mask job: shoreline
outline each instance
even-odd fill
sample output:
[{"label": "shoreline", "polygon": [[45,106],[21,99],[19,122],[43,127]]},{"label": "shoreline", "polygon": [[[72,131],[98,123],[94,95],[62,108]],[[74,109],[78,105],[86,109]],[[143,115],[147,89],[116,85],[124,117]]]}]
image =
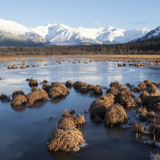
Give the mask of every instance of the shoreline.
[{"label": "shoreline", "polygon": [[78,55],[80,54],[74,55],[62,55],[64,54],[60,55],[59,54],[57,55],[25,55],[21,56],[23,55],[13,56],[2,56],[0,57],[0,61],[13,61],[22,60],[26,58],[45,58],[43,59],[50,58],[57,58],[61,59],[70,58],[77,58],[77,59],[81,58],[85,58],[90,60],[105,61],[115,61],[122,62],[137,61],[135,62],[142,61],[160,61],[160,55],[96,55],[92,54],[88,55]]}]

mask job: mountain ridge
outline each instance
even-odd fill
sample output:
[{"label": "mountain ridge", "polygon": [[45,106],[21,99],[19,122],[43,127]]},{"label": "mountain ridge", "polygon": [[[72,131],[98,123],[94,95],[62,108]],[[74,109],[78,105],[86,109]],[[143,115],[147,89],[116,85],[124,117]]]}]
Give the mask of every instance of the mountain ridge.
[{"label": "mountain ridge", "polygon": [[16,22],[2,19],[0,17],[0,46],[5,46],[5,41],[10,44],[12,44],[12,42],[17,41],[23,46],[23,42],[25,47],[26,46],[49,46],[53,45],[66,46],[87,45],[104,44],[104,45],[111,44],[120,44],[127,43],[131,41],[134,41],[143,37],[148,33],[149,33],[149,29],[145,28],[139,29],[130,29],[128,30],[115,28],[111,26],[109,27],[105,27],[89,28],[79,27],[73,28],[64,24],[48,24],[43,26],[39,26],[34,28],[28,28]]},{"label": "mountain ridge", "polygon": [[152,30],[149,32],[144,36],[138,39],[137,42],[144,41],[160,41],[160,27],[159,25],[156,29]]}]

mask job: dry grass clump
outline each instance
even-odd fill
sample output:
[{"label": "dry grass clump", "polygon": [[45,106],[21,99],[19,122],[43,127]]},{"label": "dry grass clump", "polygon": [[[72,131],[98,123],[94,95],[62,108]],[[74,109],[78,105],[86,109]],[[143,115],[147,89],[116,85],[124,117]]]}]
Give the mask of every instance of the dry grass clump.
[{"label": "dry grass clump", "polygon": [[58,82],[56,81],[51,83],[51,87],[65,87],[63,83],[62,82]]},{"label": "dry grass clump", "polygon": [[94,85],[90,84],[88,84],[87,87],[89,91],[93,91],[95,87]]},{"label": "dry grass clump", "polygon": [[140,95],[139,97],[143,102],[145,98],[145,97],[150,95],[148,93],[147,91],[143,91]]},{"label": "dry grass clump", "polygon": [[82,125],[86,123],[86,121],[84,115],[79,115],[81,114],[77,115],[73,115],[73,117],[71,113],[72,111],[69,112],[66,108],[62,116],[65,120],[65,118],[70,118],[74,120],[74,124],[77,126],[78,125]]},{"label": "dry grass clump", "polygon": [[151,134],[155,135],[154,136],[154,140],[155,139],[160,137],[160,122],[158,121],[159,122],[152,123],[149,128],[150,135]]},{"label": "dry grass clump", "polygon": [[151,66],[156,64],[156,62],[150,62],[150,64]]},{"label": "dry grass clump", "polygon": [[147,63],[130,63],[129,66],[141,67],[146,66],[147,66]]},{"label": "dry grass clump", "polygon": [[58,128],[59,129],[71,129],[75,128],[75,126],[74,119],[72,118],[64,118],[60,120],[59,119]]},{"label": "dry grass clump", "polygon": [[28,101],[28,105],[31,106],[33,105],[33,103],[39,100],[47,99],[48,97],[48,95],[46,91],[42,89],[43,90],[34,91],[30,93],[26,96]]},{"label": "dry grass clump", "polygon": [[12,66],[10,65],[6,68],[11,69],[12,69]]},{"label": "dry grass clump", "polygon": [[90,114],[91,117],[98,121],[98,120],[103,119],[104,119],[105,113],[107,109],[108,108],[112,105],[114,104],[114,95],[112,94],[108,94],[101,96],[100,99],[93,101],[93,102],[90,106],[89,110]]},{"label": "dry grass clump", "polygon": [[79,115],[77,116],[73,116],[74,121],[75,125],[82,125],[86,123],[86,119],[85,119],[84,115]]},{"label": "dry grass clump", "polygon": [[116,104],[108,108],[106,113],[105,116],[104,120],[105,126],[112,127],[122,124],[126,123],[128,119],[128,117],[123,107],[124,106],[118,105],[120,104]]},{"label": "dry grass clump", "polygon": [[157,86],[160,84],[158,83],[153,81],[147,80],[146,80],[142,82],[137,86],[133,88],[132,87],[132,91],[137,92],[144,91],[142,90],[147,90],[147,92],[152,93],[156,94],[154,93],[157,91],[158,93]]},{"label": "dry grass clump", "polygon": [[137,106],[140,106],[141,104],[141,99],[139,98],[135,98],[135,102]]},{"label": "dry grass clump", "polygon": [[156,120],[157,114],[156,113],[152,111],[149,112],[145,109],[147,108],[138,108],[136,111],[137,114],[138,112],[139,116],[139,120],[152,122]]},{"label": "dry grass clump", "polygon": [[48,94],[51,87],[50,85],[45,83],[45,84],[42,85],[42,89],[44,89]]},{"label": "dry grass clump", "polygon": [[0,100],[4,102],[9,102],[10,100],[10,99],[6,94],[2,93],[0,96]]},{"label": "dry grass clump", "polygon": [[43,83],[47,83],[49,82],[45,79],[44,78]]},{"label": "dry grass clump", "polygon": [[150,96],[160,96],[160,93],[156,85],[152,84],[150,84],[149,86],[148,84],[147,92],[148,92]]},{"label": "dry grass clump", "polygon": [[48,146],[48,150],[51,151],[63,151],[67,152],[78,151],[81,144],[84,143],[84,140],[82,132],[78,129],[74,127],[78,126],[80,124],[84,124],[85,119],[84,116],[72,116],[68,110],[66,108],[62,116],[64,118],[60,120],[58,124],[58,128],[56,131],[56,133],[51,136],[50,141]]},{"label": "dry grass clump", "polygon": [[32,92],[36,91],[40,91],[40,88],[36,86],[32,87],[31,90]]},{"label": "dry grass clump", "polygon": [[99,86],[95,86],[93,90],[93,94],[96,95],[102,95],[102,91],[100,87]]},{"label": "dry grass clump", "polygon": [[[147,113],[147,119],[151,119],[153,122],[157,116],[157,114],[154,111],[151,111]],[[153,119],[153,120],[152,119]]]},{"label": "dry grass clump", "polygon": [[32,78],[27,78],[26,81],[30,81],[34,79]]},{"label": "dry grass clump", "polygon": [[29,79],[29,86],[31,87],[38,86],[38,81],[33,79]]},{"label": "dry grass clump", "polygon": [[79,81],[76,81],[73,86],[75,90],[76,89],[78,90],[83,86],[87,86],[87,83]]},{"label": "dry grass clump", "polygon": [[91,84],[88,84],[87,86],[87,90],[91,93],[89,94],[95,94],[93,95],[98,96],[102,95],[102,91],[100,87],[101,86],[95,86]]},{"label": "dry grass clump", "polygon": [[12,66],[10,65],[6,68],[11,69],[17,69],[19,67],[14,64]]},{"label": "dry grass clump", "polygon": [[118,67],[121,67],[126,66],[126,63],[121,64],[119,63],[118,62]]},{"label": "dry grass clump", "polygon": [[124,65],[119,63],[118,62],[118,67],[122,67]]},{"label": "dry grass clump", "polygon": [[127,107],[131,107],[135,106],[135,102],[136,103],[134,98],[132,94],[128,91],[122,91],[118,93],[115,97],[115,102],[118,103],[123,106],[129,108]]},{"label": "dry grass clump", "polygon": [[156,109],[160,109],[160,96],[145,96],[142,103],[144,105],[142,106],[150,107]]},{"label": "dry grass clump", "polygon": [[61,129],[61,130],[58,129],[55,134],[54,138],[50,143],[48,146],[48,150],[51,151],[63,151],[68,152],[73,151],[77,151],[79,150],[79,146],[83,143],[84,143],[84,140],[83,135],[81,131],[75,128],[74,129],[64,130]]},{"label": "dry grass clump", "polygon": [[146,83],[145,82],[141,82],[139,85],[133,88],[132,89],[133,92],[139,92],[143,90],[146,90],[147,88]]},{"label": "dry grass clump", "polygon": [[17,90],[12,93],[12,98],[13,98],[18,95],[24,95],[25,96],[24,92],[21,90]]},{"label": "dry grass clump", "polygon": [[115,87],[110,87],[112,88],[107,89],[106,93],[110,93],[116,96],[119,92],[119,89]]},{"label": "dry grass clump", "polygon": [[14,106],[20,106],[24,104],[27,104],[27,99],[24,95],[20,94],[19,94],[15,96],[14,96],[11,102],[11,105]]},{"label": "dry grass clump", "polygon": [[17,66],[14,64],[13,63],[12,69],[17,69],[19,67]]},{"label": "dry grass clump", "polygon": [[51,87],[49,91],[49,95],[52,99],[61,98],[62,98],[68,95],[69,94],[69,90],[63,85],[64,86],[61,86],[57,87],[59,86],[55,87]]},{"label": "dry grass clump", "polygon": [[116,82],[112,82],[110,83],[110,87],[116,87],[121,85],[117,80]]},{"label": "dry grass clump", "polygon": [[87,86],[82,86],[79,88],[79,92],[83,94],[84,94],[88,93],[88,89]]},{"label": "dry grass clump", "polygon": [[65,85],[67,88],[71,88],[72,87],[74,83],[72,81],[68,80],[65,84]]},{"label": "dry grass clump", "polygon": [[145,107],[143,108],[138,108],[136,111],[137,114],[142,114],[146,115],[148,112]]},{"label": "dry grass clump", "polygon": [[22,65],[18,68],[23,69],[27,68],[26,67],[25,65]]},{"label": "dry grass clump", "polygon": [[72,116],[70,112],[66,109],[65,110],[62,116],[64,118],[72,118]]},{"label": "dry grass clump", "polygon": [[101,119],[104,119],[105,114],[107,109],[109,106],[109,104],[105,101],[100,99],[98,100],[93,101],[93,102],[90,107],[89,109],[90,115],[92,118],[98,121]]},{"label": "dry grass clump", "polygon": [[80,93],[85,94],[89,92],[92,96],[93,95],[97,96],[102,95],[102,91],[100,87],[101,86],[96,85],[98,86],[96,86],[89,84],[87,86],[87,83],[79,81],[76,81],[73,86],[75,90],[79,91]]},{"label": "dry grass clump", "polygon": [[146,83],[147,86],[153,84],[157,86],[159,85],[159,82],[151,81],[149,80],[145,80],[144,83]]},{"label": "dry grass clump", "polygon": [[132,88],[132,85],[130,83],[126,83],[127,87]]},{"label": "dry grass clump", "polygon": [[141,134],[145,133],[145,126],[140,124],[134,123],[135,124],[131,127],[131,131],[135,133],[135,134],[139,133],[137,134]]},{"label": "dry grass clump", "polygon": [[115,101],[114,100],[115,96],[113,94],[109,93],[106,94],[100,97],[100,101],[101,100],[105,101],[108,105],[109,106],[113,105]]},{"label": "dry grass clump", "polygon": [[119,92],[126,91],[130,92],[129,91],[128,88],[123,85],[122,85],[117,81],[118,82],[113,82],[110,84],[111,88],[110,88],[105,92],[107,93],[111,93],[116,96]]},{"label": "dry grass clump", "polygon": [[158,102],[154,104],[153,107],[154,108],[158,110],[160,110],[160,102]]}]

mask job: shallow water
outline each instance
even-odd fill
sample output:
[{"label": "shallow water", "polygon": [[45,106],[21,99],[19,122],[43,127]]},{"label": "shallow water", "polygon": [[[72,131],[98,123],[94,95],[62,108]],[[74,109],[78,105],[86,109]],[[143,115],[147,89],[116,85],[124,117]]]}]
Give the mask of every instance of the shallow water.
[{"label": "shallow water", "polygon": [[[96,124],[90,119],[89,112],[85,113],[88,109],[90,105],[96,97],[92,97],[88,95],[82,95],[71,89],[69,95],[61,101],[57,103],[50,100],[38,102],[32,107],[24,107],[22,111],[12,108],[8,102],[4,103],[0,102],[0,160],[29,160],[33,159],[46,160],[62,160],[87,159],[124,160],[128,159],[133,160],[141,159],[145,160],[149,159],[150,152],[156,153],[159,149],[137,142],[131,134],[130,129],[114,128],[115,129],[105,128],[103,123]],[[97,84],[109,87],[110,82],[117,81],[123,84],[129,82],[134,85],[136,85],[140,82],[146,79],[159,82],[160,76],[160,68],[156,66],[149,67],[149,66],[138,68],[127,65],[126,67],[117,67],[117,62],[94,62],[86,64],[84,62],[80,63],[77,62],[74,64],[67,62],[61,62],[61,64],[55,63],[55,61],[48,61],[36,62],[29,58],[26,60],[26,64],[35,64],[37,67],[31,67],[26,69],[8,70],[5,65],[16,63],[12,61],[5,62],[1,62],[0,76],[2,77],[0,88],[0,92],[9,95],[11,95],[13,91],[19,89],[23,90],[26,94],[30,92],[30,88],[26,79],[31,78],[37,79],[40,83],[43,79],[47,79],[50,82],[57,81],[64,82],[71,79],[74,82],[78,80],[93,84]],[[46,142],[49,136],[56,128],[57,123],[66,107],[70,111],[70,109],[74,109],[77,113],[84,114],[87,122],[82,132],[86,141],[87,145],[81,148],[77,153],[48,152]],[[127,112],[131,115],[131,110]]]}]

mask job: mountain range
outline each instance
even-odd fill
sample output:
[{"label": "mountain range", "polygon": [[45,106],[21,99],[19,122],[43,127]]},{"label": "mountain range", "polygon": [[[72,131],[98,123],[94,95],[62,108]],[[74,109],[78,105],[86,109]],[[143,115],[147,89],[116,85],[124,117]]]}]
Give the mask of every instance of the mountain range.
[{"label": "mountain range", "polygon": [[84,45],[105,44],[105,45],[110,44],[117,44],[126,43],[134,41],[138,41],[149,40],[155,38],[160,37],[160,27],[159,27],[154,30],[150,31],[150,30],[146,28],[138,29],[132,29],[128,30],[122,29],[118,29],[113,27],[109,27],[87,28],[81,27],[73,28],[63,24],[48,24],[43,26],[39,26],[35,28],[28,28],[16,22],[2,19],[0,19],[0,46],[39,46],[62,45],[69,45],[67,46]]}]

